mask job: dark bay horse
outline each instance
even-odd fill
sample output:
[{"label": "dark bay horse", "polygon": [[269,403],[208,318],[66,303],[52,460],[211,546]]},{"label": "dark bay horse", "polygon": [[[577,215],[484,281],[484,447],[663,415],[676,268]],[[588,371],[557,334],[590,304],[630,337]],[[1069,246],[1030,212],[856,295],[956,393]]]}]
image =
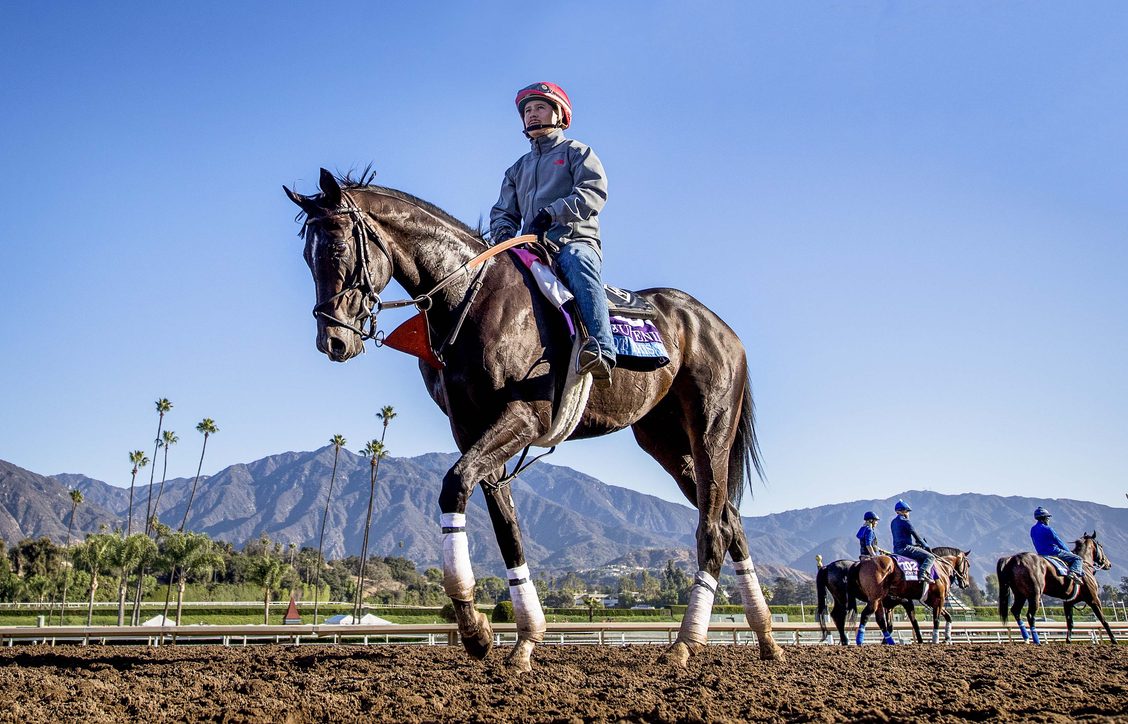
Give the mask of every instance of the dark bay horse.
[{"label": "dark bay horse", "polygon": [[[527,672],[534,644],[543,640],[545,621],[526,561],[514,503],[504,477],[506,463],[545,435],[552,422],[555,395],[571,363],[572,346],[555,312],[534,287],[529,273],[506,253],[486,260],[477,275],[468,268],[489,247],[479,234],[433,205],[396,190],[338,179],[322,168],[318,195],[305,196],[283,188],[304,213],[305,256],[316,286],[317,349],[341,363],[361,353],[366,339],[376,338],[375,314],[398,303],[382,302],[379,295],[393,278],[406,291],[435,339],[441,339],[441,364],[419,363],[426,389],[448,418],[461,457],[443,478],[439,499],[442,532],[444,588],[452,600],[463,645],[472,656],[484,659],[493,644],[489,620],[473,606],[475,584],[465,534],[468,498],[480,485],[507,570],[519,638],[506,663]],[[743,487],[753,468],[761,473],[745,349],[732,329],[696,299],[676,289],[656,288],[638,293],[658,309],[656,324],[666,343],[671,363],[647,374],[616,367],[610,388],[594,388],[582,417],[569,439],[594,437],[630,427],[638,444],[672,476],[687,499],[698,509],[697,554],[699,569],[677,640],[663,653],[663,660],[684,667],[692,654],[704,647],[716,584],[726,553],[732,557],[748,622],[757,635],[761,658],[780,659],[783,653],[772,638],[770,616],[750,556],[738,509]]]},{"label": "dark bay horse", "polygon": [[951,642],[951,616],[944,607],[952,580],[956,580],[961,587],[967,587],[970,583],[969,552],[957,549],[956,553],[936,557],[936,565],[941,575],[929,583],[926,590],[921,581],[908,581],[892,556],[882,555],[863,560],[859,563],[857,575],[859,587],[868,603],[859,618],[858,636],[859,644],[864,634],[864,628],[869,615],[874,615],[882,631],[884,643],[893,644],[891,620],[885,601],[891,597],[902,600],[919,600],[932,609],[933,615],[932,643],[937,643],[939,639],[939,617],[945,618],[945,642]]},{"label": "dark bay horse", "polygon": [[[1072,640],[1074,606],[1080,603],[1087,604],[1104,627],[1110,640],[1115,644],[1116,640],[1104,616],[1099,596],[1099,587],[1094,575],[1096,569],[1107,570],[1111,567],[1095,530],[1091,535],[1087,533],[1073,543],[1073,551],[1082,558],[1085,569],[1084,581],[1080,583],[1058,573],[1055,567],[1037,553],[1025,552],[999,559],[997,566],[999,582],[999,614],[1003,623],[1007,623],[1007,610],[1009,606],[1024,640],[1032,639],[1036,645],[1041,642],[1034,624],[1040,596],[1044,594],[1062,600],[1067,624],[1066,641]],[[1026,605],[1029,632],[1023,624],[1021,613]],[[1014,606],[1009,605],[1012,591],[1014,595]]]}]

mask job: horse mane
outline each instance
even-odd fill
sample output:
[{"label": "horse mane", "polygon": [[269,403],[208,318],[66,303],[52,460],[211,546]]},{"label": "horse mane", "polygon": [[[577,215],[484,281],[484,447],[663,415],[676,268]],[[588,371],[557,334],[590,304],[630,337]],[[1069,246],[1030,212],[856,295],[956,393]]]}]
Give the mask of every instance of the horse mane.
[{"label": "horse mane", "polygon": [[468,225],[434,204],[403,191],[396,189],[373,184],[376,173],[370,164],[359,172],[359,178],[352,178],[353,171],[346,172],[343,176],[337,174],[337,179],[343,190],[369,191],[392,197],[410,204],[429,213],[450,225],[474,237],[484,243],[488,244],[487,230],[482,227],[481,220],[476,228]]}]

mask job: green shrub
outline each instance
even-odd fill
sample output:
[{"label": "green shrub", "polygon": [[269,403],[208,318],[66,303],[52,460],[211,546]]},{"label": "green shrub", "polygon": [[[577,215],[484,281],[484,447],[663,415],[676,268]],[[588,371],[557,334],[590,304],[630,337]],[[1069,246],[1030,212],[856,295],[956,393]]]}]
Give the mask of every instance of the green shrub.
[{"label": "green shrub", "polygon": [[513,605],[511,601],[501,601],[494,607],[491,618],[492,622],[497,623],[511,623],[515,621],[515,617]]},{"label": "green shrub", "polygon": [[449,623],[456,623],[456,618],[454,608],[452,603],[449,602],[440,609],[439,615],[443,620]]}]

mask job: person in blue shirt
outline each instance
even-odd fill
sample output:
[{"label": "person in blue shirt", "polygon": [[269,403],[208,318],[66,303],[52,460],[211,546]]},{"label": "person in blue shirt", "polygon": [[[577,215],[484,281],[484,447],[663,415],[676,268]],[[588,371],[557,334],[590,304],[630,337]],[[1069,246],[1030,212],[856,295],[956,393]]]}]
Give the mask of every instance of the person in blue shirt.
[{"label": "person in blue shirt", "polygon": [[927,547],[927,541],[917,533],[909,520],[910,506],[902,500],[898,500],[895,505],[895,511],[897,515],[891,523],[891,528],[894,553],[917,560],[920,580],[928,582],[933,580],[931,571],[934,561],[934,556]]},{"label": "person in blue shirt", "polygon": [[1083,579],[1082,559],[1071,551],[1055,532],[1049,524],[1049,520],[1052,516],[1044,507],[1038,506],[1034,512],[1034,516],[1037,521],[1030,531],[1031,539],[1037,553],[1043,556],[1054,556],[1059,558],[1069,566],[1071,578],[1080,583]]},{"label": "person in blue shirt", "polygon": [[859,530],[856,535],[859,541],[860,549],[860,558],[868,558],[885,553],[878,545],[877,535],[875,529],[876,525],[879,520],[878,516],[872,511],[867,511],[864,515],[864,521],[863,525]]}]

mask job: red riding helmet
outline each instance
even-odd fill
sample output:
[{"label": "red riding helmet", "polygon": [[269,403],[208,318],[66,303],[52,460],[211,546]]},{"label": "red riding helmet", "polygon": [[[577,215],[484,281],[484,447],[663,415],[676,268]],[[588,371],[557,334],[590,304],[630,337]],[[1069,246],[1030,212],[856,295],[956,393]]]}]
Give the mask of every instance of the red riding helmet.
[{"label": "red riding helmet", "polygon": [[538,82],[521,89],[516,96],[515,101],[519,114],[523,117],[524,107],[527,102],[536,99],[544,100],[555,107],[561,118],[559,127],[565,129],[569,127],[572,119],[572,110],[570,101],[565,91],[556,84],[547,82]]}]

